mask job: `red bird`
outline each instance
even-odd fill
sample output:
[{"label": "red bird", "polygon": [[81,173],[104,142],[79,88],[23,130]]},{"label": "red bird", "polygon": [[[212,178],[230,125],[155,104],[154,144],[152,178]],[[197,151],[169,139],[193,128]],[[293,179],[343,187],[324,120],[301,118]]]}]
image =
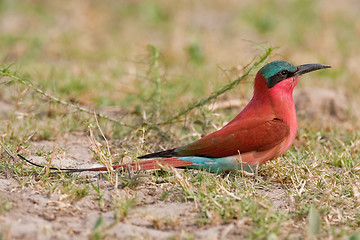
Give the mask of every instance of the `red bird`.
[{"label": "red bird", "polygon": [[296,135],[297,129],[296,111],[293,99],[293,90],[299,81],[300,75],[323,68],[329,68],[332,66],[320,64],[308,64],[296,66],[289,62],[285,61],[274,61],[261,68],[255,77],[253,97],[246,107],[230,122],[221,129],[188,145],[139,157],[140,158],[165,158],[141,162],[139,163],[139,167],[143,169],[152,169],[159,164],[177,167],[184,166],[191,168],[204,169],[214,172],[220,172],[229,171],[242,168],[248,166],[253,167],[264,163],[269,160],[277,158],[286,152],[291,146]]},{"label": "red bird", "polygon": [[[266,65],[260,69],[255,78],[253,97],[246,107],[230,122],[221,129],[190,144],[180,147],[150,154],[139,157],[141,159],[149,158],[153,159],[130,164],[129,167],[135,170],[146,170],[159,168],[161,164],[176,167],[183,167],[207,170],[211,172],[221,172],[230,171],[247,167],[255,167],[267,161],[278,157],[285,153],[291,146],[297,131],[297,127],[296,112],[292,94],[294,88],[299,81],[301,75],[313,71],[325,68],[329,68],[332,66],[320,64],[308,64],[296,66],[289,62],[285,61],[275,61]],[[106,168],[96,168],[88,170],[96,171],[106,170]],[[117,165],[112,168],[124,167],[127,165]]]}]

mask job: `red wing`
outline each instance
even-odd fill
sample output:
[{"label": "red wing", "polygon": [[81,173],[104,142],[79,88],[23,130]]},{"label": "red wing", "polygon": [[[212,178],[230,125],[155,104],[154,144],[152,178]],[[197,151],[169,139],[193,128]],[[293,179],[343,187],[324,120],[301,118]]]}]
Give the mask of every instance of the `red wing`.
[{"label": "red wing", "polygon": [[193,143],[177,149],[176,150],[178,156],[195,156],[218,157],[224,157],[231,156],[251,151],[261,151],[273,148],[284,140],[289,136],[289,126],[281,120],[276,118],[268,120],[260,119],[254,119],[243,121],[234,122],[215,132]]}]

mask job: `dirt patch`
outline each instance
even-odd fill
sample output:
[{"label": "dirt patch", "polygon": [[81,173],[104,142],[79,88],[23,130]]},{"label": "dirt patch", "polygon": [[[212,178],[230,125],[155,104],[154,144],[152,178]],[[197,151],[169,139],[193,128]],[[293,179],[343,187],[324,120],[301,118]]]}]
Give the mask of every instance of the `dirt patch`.
[{"label": "dirt patch", "polygon": [[[12,183],[6,183],[7,187],[0,190],[0,198],[11,202],[11,209],[1,214],[0,219],[1,231],[5,234],[5,238],[14,239],[87,239],[95,233],[94,226],[102,215],[103,222],[98,231],[109,238],[122,239],[167,239],[180,236],[187,237],[192,236],[198,239],[218,239],[229,232],[228,226],[221,225],[198,229],[195,223],[198,213],[194,203],[174,202],[156,202],[146,205],[142,205],[132,208],[129,214],[124,220],[117,222],[114,210],[107,209],[107,207],[100,207],[95,200],[93,196],[88,196],[73,204],[64,201],[62,194],[53,194],[49,195],[29,188],[21,188],[17,187],[10,190],[9,186],[14,186]],[[117,190],[108,191],[108,195],[113,197]],[[2,180],[2,187],[6,181]]]},{"label": "dirt patch", "polygon": [[360,112],[358,111],[357,104],[347,97],[346,93],[342,91],[338,90],[329,89],[316,87],[307,87],[309,88],[297,89],[294,92],[294,100],[298,116],[307,119],[311,121],[320,120],[327,123],[332,124],[341,124],[348,123],[352,120],[356,120],[360,119]]},{"label": "dirt patch", "polygon": [[[88,137],[83,133],[79,133],[75,135],[67,135],[60,139],[56,141],[52,141],[44,140],[40,141],[32,142],[29,150],[36,152],[40,152],[51,153],[50,155],[52,164],[58,167],[78,167],[85,164],[93,163],[93,154],[90,149],[90,143]],[[42,163],[46,162],[46,157],[32,156],[32,160],[37,163]]]}]

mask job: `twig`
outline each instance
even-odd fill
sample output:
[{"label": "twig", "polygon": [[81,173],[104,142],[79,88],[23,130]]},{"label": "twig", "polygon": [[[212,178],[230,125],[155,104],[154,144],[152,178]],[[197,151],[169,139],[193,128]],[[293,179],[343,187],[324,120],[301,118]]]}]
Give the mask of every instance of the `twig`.
[{"label": "twig", "polygon": [[1,146],[9,156],[13,159],[15,159],[16,156],[0,141],[0,144]]},{"label": "twig", "polygon": [[253,70],[266,61],[271,54],[273,50],[273,48],[269,47],[271,48],[267,48],[265,54],[261,56],[259,61],[256,62],[250,67],[248,69],[243,75],[239,77],[235,80],[226,85],[212,95],[204,99],[202,99],[192,104],[191,104],[184,110],[166,120],[162,122],[158,123],[158,125],[164,125],[172,123],[173,121],[186,114],[192,110],[196,108],[198,108],[204,105],[226,92],[236,87],[242,80],[250,75]]},{"label": "twig", "polygon": [[[42,95],[52,101],[62,105],[76,109],[76,110],[90,114],[94,114],[94,111],[76,104],[70,103],[60,99],[57,97],[53,96],[41,89],[35,86],[34,86],[32,82],[22,77],[19,77],[15,72],[10,70],[10,67],[7,67],[0,69],[0,76],[8,77],[15,81],[20,83],[32,89],[41,95]],[[132,129],[137,129],[137,127],[135,126],[130,125],[116,119],[100,113],[96,113],[96,116],[100,118],[108,120],[119,124],[123,126],[128,127]]]}]

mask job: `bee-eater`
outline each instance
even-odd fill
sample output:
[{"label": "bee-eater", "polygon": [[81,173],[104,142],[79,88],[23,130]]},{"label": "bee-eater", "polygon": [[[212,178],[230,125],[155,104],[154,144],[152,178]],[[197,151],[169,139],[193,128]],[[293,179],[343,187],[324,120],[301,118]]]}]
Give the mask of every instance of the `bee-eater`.
[{"label": "bee-eater", "polygon": [[[313,71],[325,68],[329,68],[332,66],[320,64],[308,64],[296,66],[289,62],[285,61],[273,61],[260,69],[255,77],[253,97],[245,108],[230,122],[222,128],[194,142],[187,145],[172,149],[149,154],[138,157],[141,159],[152,159],[129,164],[128,167],[135,170],[144,170],[157,169],[162,165],[166,165],[176,167],[183,167],[207,170],[211,172],[223,172],[250,167],[252,168],[264,163],[269,160],[277,158],[286,152],[291,146],[297,131],[297,127],[296,112],[292,94],[294,88],[299,81],[301,75]],[[113,166],[113,168],[125,167],[126,164]],[[96,168],[92,171],[106,170],[106,168]]]},{"label": "bee-eater", "polygon": [[213,172],[220,172],[229,171],[246,167],[254,167],[264,163],[269,160],[274,159],[284,154],[291,146],[296,135],[297,129],[296,111],[293,99],[293,90],[299,81],[301,75],[313,71],[325,68],[329,68],[332,66],[320,64],[308,64],[296,66],[289,62],[285,61],[273,61],[260,69],[255,78],[253,97],[245,108],[229,123],[219,130],[208,135],[194,142],[184,146],[150,154],[139,157],[140,159],[151,158],[156,159],[139,162],[136,168],[147,169],[155,169],[159,164],[177,167],[183,167],[203,169]]}]

